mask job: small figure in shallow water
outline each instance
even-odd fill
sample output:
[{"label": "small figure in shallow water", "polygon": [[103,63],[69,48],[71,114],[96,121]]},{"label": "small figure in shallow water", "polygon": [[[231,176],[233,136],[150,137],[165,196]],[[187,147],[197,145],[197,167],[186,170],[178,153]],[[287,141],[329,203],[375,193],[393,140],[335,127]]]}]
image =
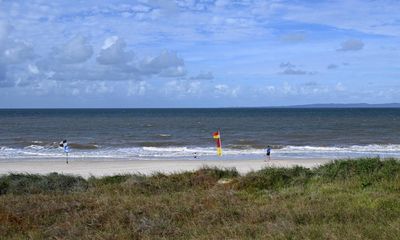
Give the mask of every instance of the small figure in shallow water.
[{"label": "small figure in shallow water", "polygon": [[267,159],[265,160],[271,160],[271,156],[270,158],[271,152],[271,148],[268,144],[266,151],[268,152],[266,153]]}]

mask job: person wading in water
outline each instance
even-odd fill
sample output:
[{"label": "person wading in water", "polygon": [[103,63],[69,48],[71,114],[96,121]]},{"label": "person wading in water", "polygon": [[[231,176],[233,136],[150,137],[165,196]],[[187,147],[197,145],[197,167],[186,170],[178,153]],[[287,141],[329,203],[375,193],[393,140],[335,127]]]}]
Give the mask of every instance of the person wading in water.
[{"label": "person wading in water", "polygon": [[270,158],[271,152],[271,148],[268,144],[266,152],[267,151],[267,153],[266,153],[267,159],[264,161],[271,160],[271,156]]}]

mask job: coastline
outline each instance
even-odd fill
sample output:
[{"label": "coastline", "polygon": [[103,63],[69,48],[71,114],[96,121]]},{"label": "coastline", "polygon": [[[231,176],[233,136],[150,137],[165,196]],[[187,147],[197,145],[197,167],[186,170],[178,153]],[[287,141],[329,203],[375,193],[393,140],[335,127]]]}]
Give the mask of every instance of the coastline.
[{"label": "coastline", "polygon": [[173,160],[145,160],[123,159],[111,159],[94,160],[80,159],[71,159],[67,165],[62,159],[53,160],[45,159],[38,160],[26,159],[20,159],[4,160],[0,161],[0,175],[12,173],[47,174],[52,172],[56,172],[61,174],[78,175],[87,178],[91,176],[101,177],[102,176],[108,176],[120,174],[137,174],[150,175],[159,172],[168,174],[171,173],[187,171],[193,171],[205,166],[223,168],[235,168],[241,174],[245,174],[252,171],[256,171],[266,167],[287,167],[300,166],[308,168],[312,168],[332,161],[333,159],[324,158],[296,159],[273,159],[266,162],[262,160]]}]

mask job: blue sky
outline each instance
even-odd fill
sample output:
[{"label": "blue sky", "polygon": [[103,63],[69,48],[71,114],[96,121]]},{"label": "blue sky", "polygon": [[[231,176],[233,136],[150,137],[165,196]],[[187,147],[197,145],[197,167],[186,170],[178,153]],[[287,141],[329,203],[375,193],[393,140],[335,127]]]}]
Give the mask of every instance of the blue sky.
[{"label": "blue sky", "polygon": [[214,107],[241,106],[269,106],[320,103],[349,103],[362,102],[373,103],[400,102],[400,13],[400,1],[372,1],[350,0],[342,1],[216,0],[186,0],[90,1],[43,1],[39,0],[19,1],[0,0],[0,108],[25,107]]}]

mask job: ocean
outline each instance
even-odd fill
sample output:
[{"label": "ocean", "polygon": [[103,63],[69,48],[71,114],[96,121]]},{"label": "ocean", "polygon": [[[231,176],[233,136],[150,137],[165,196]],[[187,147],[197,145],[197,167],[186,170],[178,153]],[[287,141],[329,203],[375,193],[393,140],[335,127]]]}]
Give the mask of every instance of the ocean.
[{"label": "ocean", "polygon": [[142,159],[146,160],[159,159],[217,159],[215,143],[212,137],[213,132],[220,130],[223,150],[222,160],[239,159],[264,159],[267,145],[272,146],[272,158],[280,159],[289,158],[342,158],[368,156],[400,157],[400,109],[304,109],[282,108],[225,108],[221,109],[4,109],[0,110],[0,160],[25,159],[35,160],[66,157],[57,143],[67,138],[70,149],[69,158],[96,160],[109,159]]}]

